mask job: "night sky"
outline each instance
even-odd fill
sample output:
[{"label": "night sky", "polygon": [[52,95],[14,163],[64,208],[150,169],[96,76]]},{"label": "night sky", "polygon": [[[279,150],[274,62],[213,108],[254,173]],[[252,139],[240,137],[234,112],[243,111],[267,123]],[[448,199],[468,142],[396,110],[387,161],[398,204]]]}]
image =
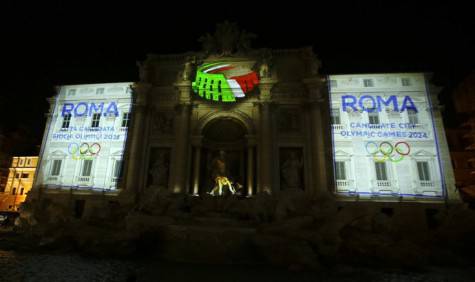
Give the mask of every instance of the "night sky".
[{"label": "night sky", "polygon": [[323,62],[322,72],[329,74],[345,73],[423,71],[435,72],[436,83],[452,88],[468,73],[473,70],[475,49],[474,45],[475,29],[473,10],[466,4],[437,7],[398,1],[367,2],[347,4],[340,2],[333,4],[320,4],[314,1],[313,6],[295,1],[283,2],[270,2],[273,8],[253,7],[258,2],[226,1],[189,4],[182,0],[175,8],[161,2],[151,4],[113,4],[100,6],[96,3],[83,4],[75,6],[57,1],[52,4],[32,6],[24,3],[2,10],[2,33],[4,84],[0,96],[0,129],[7,138],[18,140],[10,150],[11,155],[37,154],[37,147],[41,142],[48,105],[45,99],[54,95],[54,85],[130,81],[136,81],[138,77],[135,61],[144,59],[147,53],[177,53],[200,50],[197,39],[206,32],[213,32],[216,23],[226,20],[236,22],[244,29],[258,35],[252,47],[289,48],[312,46]]}]

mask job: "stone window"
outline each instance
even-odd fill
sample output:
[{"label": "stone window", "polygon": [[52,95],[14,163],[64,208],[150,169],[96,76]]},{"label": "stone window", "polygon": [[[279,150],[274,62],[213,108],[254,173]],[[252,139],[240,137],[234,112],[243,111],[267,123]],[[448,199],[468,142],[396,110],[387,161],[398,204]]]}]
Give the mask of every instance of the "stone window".
[{"label": "stone window", "polygon": [[428,162],[424,161],[418,161],[417,164],[418,173],[419,177],[419,180],[424,181],[429,181],[431,180],[429,166]]},{"label": "stone window", "polygon": [[131,118],[131,113],[127,112],[123,114],[123,117],[121,126],[126,128],[129,127],[130,122]]},{"label": "stone window", "polygon": [[82,171],[81,176],[86,177],[91,176],[92,168],[92,166],[93,160],[84,160],[83,163]]},{"label": "stone window", "polygon": [[334,124],[341,124],[340,112],[339,109],[331,109],[331,123]]},{"label": "stone window", "polygon": [[53,163],[51,171],[51,176],[59,176],[61,168],[62,160],[53,160]]},{"label": "stone window", "polygon": [[99,127],[101,115],[100,113],[94,113],[93,116],[92,120],[91,127],[95,128]]},{"label": "stone window", "polygon": [[122,160],[115,160],[114,165],[114,171],[113,178],[116,179],[120,179],[122,175]]},{"label": "stone window", "polygon": [[335,164],[335,176],[337,180],[345,180],[347,179],[346,170],[346,166],[344,161],[336,161]]},{"label": "stone window", "polygon": [[411,109],[407,110],[407,111],[409,123],[414,124],[419,124],[419,122],[418,115],[416,111],[412,109]]},{"label": "stone window", "polygon": [[374,87],[374,81],[371,79],[365,79],[363,80],[364,86],[365,87]]},{"label": "stone window", "polygon": [[409,78],[403,78],[401,79],[402,85],[403,86],[411,86],[411,82]]},{"label": "stone window", "polygon": [[386,163],[382,162],[375,162],[376,175],[376,179],[379,180],[388,180],[388,176],[387,172]]},{"label": "stone window", "polygon": [[63,118],[63,120],[62,124],[61,129],[65,129],[69,128],[70,124],[71,116],[71,114],[65,114]]},{"label": "stone window", "polygon": [[368,116],[369,124],[379,124],[380,122],[379,117],[379,113],[375,110],[373,111],[368,113]]}]

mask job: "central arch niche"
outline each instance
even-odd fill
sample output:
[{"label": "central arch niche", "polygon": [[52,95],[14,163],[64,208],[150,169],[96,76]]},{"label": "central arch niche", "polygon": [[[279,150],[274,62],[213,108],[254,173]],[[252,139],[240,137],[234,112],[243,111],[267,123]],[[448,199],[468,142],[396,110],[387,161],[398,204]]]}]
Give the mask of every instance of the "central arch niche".
[{"label": "central arch niche", "polygon": [[211,164],[214,158],[218,156],[220,151],[224,151],[225,153],[227,175],[230,180],[234,183],[238,182],[239,184],[243,185],[242,194],[246,194],[245,190],[247,173],[247,155],[246,146],[247,142],[246,137],[248,133],[246,128],[242,122],[232,117],[217,117],[206,124],[201,133],[202,139],[200,173],[200,185],[199,193],[202,194],[211,190],[214,185],[214,181],[211,175]]}]

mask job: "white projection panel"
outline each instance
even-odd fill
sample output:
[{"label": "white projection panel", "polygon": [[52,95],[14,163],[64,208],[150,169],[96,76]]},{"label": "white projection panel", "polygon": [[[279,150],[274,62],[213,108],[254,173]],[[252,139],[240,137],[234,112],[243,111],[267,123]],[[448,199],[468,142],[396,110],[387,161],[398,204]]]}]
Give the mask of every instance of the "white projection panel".
[{"label": "white projection panel", "polygon": [[122,175],[122,161],[128,128],[131,116],[131,83],[109,83],[105,84],[71,85],[58,87],[58,94],[50,107],[54,107],[51,118],[47,126],[43,142],[41,154],[41,164],[37,176],[36,185],[60,188],[71,188],[116,189]]},{"label": "white projection panel", "polygon": [[343,196],[357,196],[361,198],[375,199],[383,197],[410,198],[445,199],[444,177],[441,168],[438,143],[433,120],[432,108],[424,74],[420,73],[408,73],[406,74],[379,74],[335,75],[329,76],[330,92],[331,122],[333,141],[334,169],[336,193]]}]

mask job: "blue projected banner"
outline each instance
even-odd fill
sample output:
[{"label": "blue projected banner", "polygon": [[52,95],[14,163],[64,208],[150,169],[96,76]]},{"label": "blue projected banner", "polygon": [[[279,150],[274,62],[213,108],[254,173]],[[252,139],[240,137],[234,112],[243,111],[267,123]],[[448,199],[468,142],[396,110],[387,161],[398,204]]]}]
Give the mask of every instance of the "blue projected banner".
[{"label": "blue projected banner", "polygon": [[443,199],[445,190],[443,173],[441,169],[437,138],[432,115],[432,108],[424,74],[415,74],[389,74],[335,75],[329,76],[330,88],[331,123],[333,140],[334,174],[337,194],[365,198],[386,197]]},{"label": "blue projected banner", "polygon": [[131,87],[132,83],[109,83],[107,84],[71,85],[58,87],[59,91],[52,104],[53,110],[51,118],[46,130],[41,153],[41,161],[36,181],[37,185],[62,188],[81,187],[103,189],[116,189],[122,175],[122,161],[127,134],[131,119],[131,110],[132,100]]}]

